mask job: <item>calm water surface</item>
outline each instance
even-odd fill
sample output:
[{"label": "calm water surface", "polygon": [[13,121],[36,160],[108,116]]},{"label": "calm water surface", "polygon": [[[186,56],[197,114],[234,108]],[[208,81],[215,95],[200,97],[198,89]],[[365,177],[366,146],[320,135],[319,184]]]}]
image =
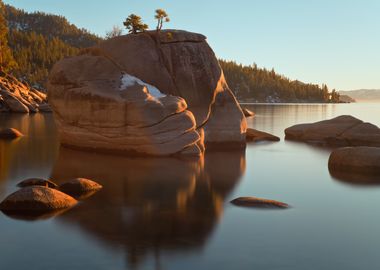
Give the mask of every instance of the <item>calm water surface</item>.
[{"label": "calm water surface", "polygon": [[[72,209],[54,218],[35,221],[15,220],[0,213],[0,269],[47,269],[51,270],[70,269],[200,269],[346,269],[380,269],[380,263],[380,210],[380,186],[340,181],[331,177],[327,169],[327,161],[331,150],[292,142],[250,144],[245,151],[217,152],[207,153],[202,160],[185,160],[169,158],[146,159],[95,154],[59,148],[56,131],[51,115],[0,115],[0,127],[10,126],[18,128],[27,136],[12,142],[0,141],[0,200],[16,190],[15,183],[29,177],[50,177],[59,183],[74,177],[87,177],[104,184],[104,189]],[[249,126],[284,137],[285,128],[297,123],[317,121],[344,114],[350,114],[380,126],[380,104],[343,104],[339,105],[252,105],[248,107],[256,112],[256,117],[249,120]],[[270,211],[239,208],[229,204],[229,200],[240,196],[256,196],[280,200],[292,205],[291,209],[283,211]]]}]

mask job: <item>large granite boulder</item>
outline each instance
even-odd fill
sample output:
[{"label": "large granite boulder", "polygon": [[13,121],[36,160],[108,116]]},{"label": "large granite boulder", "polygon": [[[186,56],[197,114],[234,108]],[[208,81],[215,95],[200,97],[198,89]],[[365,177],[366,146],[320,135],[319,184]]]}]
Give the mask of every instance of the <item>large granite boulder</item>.
[{"label": "large granite boulder", "polygon": [[6,198],[0,205],[0,210],[10,212],[45,212],[58,210],[72,207],[77,204],[76,200],[68,195],[61,192],[57,190],[46,187],[40,186],[32,186],[23,188],[13,193]]},{"label": "large granite boulder", "polygon": [[[14,77],[0,70],[0,112],[32,113],[49,110],[49,106],[47,102],[46,94],[43,93],[29,86],[25,83],[21,82]],[[44,109],[40,110],[40,107]]]},{"label": "large granite boulder", "polygon": [[84,50],[81,55],[65,59],[56,64],[51,73],[48,86],[49,101],[52,107],[60,131],[63,144],[88,148],[129,151],[148,154],[163,155],[179,153],[199,153],[202,147],[198,130],[203,129],[205,142],[210,143],[229,143],[244,145],[246,125],[245,118],[234,96],[228,87],[216,57],[202,35],[179,30],[167,30],[159,33],[153,32],[122,36],[107,40],[92,48]]},{"label": "large granite boulder", "polygon": [[290,127],[285,130],[286,139],[314,143],[319,143],[334,146],[380,146],[380,129],[376,126],[372,124],[364,122],[354,117],[345,115],[328,120],[326,120],[310,124],[301,124]]},{"label": "large granite boulder", "polygon": [[376,147],[346,147],[335,150],[331,154],[329,160],[329,169],[333,174],[341,172],[348,173],[352,172],[353,173],[368,174],[380,176],[380,148]]}]

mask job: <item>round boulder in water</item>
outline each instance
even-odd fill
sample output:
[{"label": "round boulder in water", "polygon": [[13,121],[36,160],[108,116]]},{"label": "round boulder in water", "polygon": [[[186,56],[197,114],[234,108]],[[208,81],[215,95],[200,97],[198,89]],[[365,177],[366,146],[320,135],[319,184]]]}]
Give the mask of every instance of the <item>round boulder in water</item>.
[{"label": "round boulder in water", "polygon": [[231,203],[240,206],[256,208],[261,208],[282,209],[289,208],[289,205],[285,203],[277,201],[254,197],[241,197],[231,201]]},{"label": "round boulder in water", "polygon": [[64,209],[72,207],[77,204],[77,201],[72,197],[57,190],[46,187],[40,186],[32,186],[23,188],[13,193],[6,198],[0,205],[0,210],[10,212],[44,212],[55,211],[60,209]]},{"label": "round boulder in water", "polygon": [[14,139],[23,136],[23,134],[19,131],[17,129],[11,128],[5,128],[0,130],[0,139]]},{"label": "round boulder in water", "polygon": [[53,182],[52,181],[40,178],[28,178],[30,179],[26,179],[17,184],[18,187],[22,187],[37,186],[43,186],[51,188],[56,188],[59,186]]},{"label": "round boulder in water", "polygon": [[91,180],[83,178],[76,178],[60,185],[59,188],[61,191],[67,194],[77,197],[82,197],[82,196],[90,193],[92,194],[102,188],[102,185],[99,184]]}]

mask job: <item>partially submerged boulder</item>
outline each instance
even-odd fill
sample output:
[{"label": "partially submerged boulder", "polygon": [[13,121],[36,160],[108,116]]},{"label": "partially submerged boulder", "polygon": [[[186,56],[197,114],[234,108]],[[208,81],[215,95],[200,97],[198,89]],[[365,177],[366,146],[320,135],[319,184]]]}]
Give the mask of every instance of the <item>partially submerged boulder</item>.
[{"label": "partially submerged boulder", "polygon": [[194,153],[198,155],[202,152],[198,145],[201,137],[197,130],[201,126],[204,131],[204,140],[208,143],[232,143],[243,146],[245,142],[246,121],[240,107],[224,79],[223,73],[213,52],[202,35],[176,30],[166,30],[158,34],[154,31],[133,35],[122,36],[107,40],[92,48],[84,50],[81,55],[65,59],[57,63],[52,70],[48,85],[49,102],[54,112],[62,143],[66,145],[97,150],[121,151],[152,155],[169,155],[181,153]]},{"label": "partially submerged boulder", "polygon": [[14,139],[23,136],[23,134],[21,132],[14,128],[3,128],[5,129],[0,129],[0,139]]},{"label": "partially submerged boulder", "polygon": [[369,175],[376,175],[380,177],[380,148],[376,147],[346,147],[335,150],[331,154],[329,160],[329,168],[330,172],[335,173],[343,172],[346,173],[352,172],[353,173],[357,173]]},{"label": "partially submerged boulder", "polygon": [[10,212],[45,212],[52,211],[69,208],[74,206],[77,202],[74,198],[57,190],[46,187],[38,186],[32,186],[23,188],[13,193],[6,198],[0,205],[0,210]]},{"label": "partially submerged boulder", "polygon": [[254,197],[240,197],[231,201],[231,203],[236,205],[239,206],[257,208],[282,209],[289,208],[289,205],[285,203],[277,201]]},{"label": "partially submerged boulder", "polygon": [[246,118],[253,117],[255,116],[255,113],[250,110],[249,110],[246,108],[242,108],[243,113]]},{"label": "partially submerged boulder", "polygon": [[59,190],[65,193],[75,197],[81,197],[79,198],[87,197],[88,194],[92,194],[102,189],[102,185],[99,184],[91,180],[83,178],[76,178],[64,183],[59,186]]},{"label": "partially submerged boulder", "polygon": [[47,102],[46,96],[47,95],[31,87],[25,83],[21,82],[14,77],[0,70],[0,111],[5,112],[30,113],[34,113],[40,111],[39,107]]},{"label": "partially submerged boulder", "polygon": [[334,146],[373,146],[380,147],[380,129],[376,126],[372,124],[364,122],[354,117],[345,115],[328,120],[326,120],[310,124],[301,124],[285,129],[286,139],[306,142],[324,144]]},{"label": "partially submerged boulder", "polygon": [[280,141],[280,138],[274,135],[264,132],[254,129],[248,128],[247,131],[246,136],[246,140],[249,142],[268,141],[276,141],[274,142]]},{"label": "partially submerged boulder", "polygon": [[18,187],[22,187],[37,186],[43,186],[51,188],[56,188],[59,186],[50,180],[39,178],[30,178],[22,181],[17,184]]}]

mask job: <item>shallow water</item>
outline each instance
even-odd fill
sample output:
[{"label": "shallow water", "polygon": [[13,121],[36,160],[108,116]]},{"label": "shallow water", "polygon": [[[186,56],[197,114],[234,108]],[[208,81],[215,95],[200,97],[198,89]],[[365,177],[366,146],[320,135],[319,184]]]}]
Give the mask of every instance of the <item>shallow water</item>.
[{"label": "shallow water", "polygon": [[[344,114],[350,114],[380,126],[380,104],[341,104],[337,105],[252,105],[248,107],[256,112],[256,117],[249,119],[249,126],[281,136],[282,142],[250,144],[245,151],[215,152],[208,153],[201,160],[183,160],[171,158],[133,158],[95,154],[59,148],[52,115],[0,115],[0,126],[11,126],[20,129],[26,136],[15,141],[0,141],[0,200],[15,190],[17,182],[29,177],[50,177],[59,183],[74,177],[85,177],[93,179],[104,185],[104,189],[67,212],[53,218],[34,221],[17,220],[0,214],[0,269],[185,269],[380,269],[380,236],[378,228],[380,221],[380,186],[340,181],[330,176],[326,165],[331,149],[322,148],[283,140],[285,128],[297,123],[317,121]],[[279,200],[290,204],[293,208],[286,210],[259,210],[240,208],[229,204],[229,200],[241,196],[255,196]]]}]

